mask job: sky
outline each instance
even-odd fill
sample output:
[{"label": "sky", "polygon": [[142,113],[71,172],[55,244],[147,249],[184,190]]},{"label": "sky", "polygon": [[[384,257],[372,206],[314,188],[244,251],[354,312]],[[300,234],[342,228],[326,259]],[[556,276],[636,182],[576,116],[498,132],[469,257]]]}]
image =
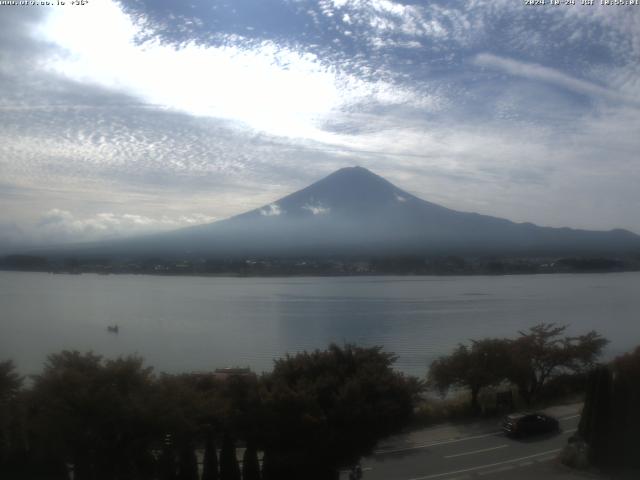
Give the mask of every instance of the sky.
[{"label": "sky", "polygon": [[541,225],[605,230],[622,227],[640,234],[640,6],[627,5],[556,5],[528,6],[518,0],[418,1],[368,0],[90,0],[84,4],[48,5],[0,5],[0,248],[102,239],[172,229],[226,218],[274,201],[342,167],[360,164],[421,198],[456,210],[471,211]]}]

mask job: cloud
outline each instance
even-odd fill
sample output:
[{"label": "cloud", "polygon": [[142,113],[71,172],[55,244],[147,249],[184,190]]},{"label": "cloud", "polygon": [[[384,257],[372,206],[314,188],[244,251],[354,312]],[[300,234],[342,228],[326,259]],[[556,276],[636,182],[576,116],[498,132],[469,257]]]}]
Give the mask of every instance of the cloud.
[{"label": "cloud", "polygon": [[272,216],[279,216],[283,213],[284,213],[280,206],[276,204],[271,204],[261,209],[260,210],[260,214],[263,216],[271,217]]},{"label": "cloud", "polygon": [[310,212],[314,215],[325,215],[329,214],[331,209],[328,207],[320,203],[312,204],[306,204],[301,207],[301,208]]},{"label": "cloud", "polygon": [[206,116],[237,121],[264,132],[289,137],[322,138],[318,126],[324,118],[342,109],[364,103],[378,103],[384,105],[421,101],[426,105],[432,103],[432,99],[419,93],[381,79],[373,80],[360,78],[341,69],[339,65],[325,63],[315,54],[297,50],[270,40],[255,43],[239,42],[217,46],[188,42],[177,46],[154,39],[141,43],[136,40],[145,34],[144,27],[129,16],[115,2],[104,0],[80,9],[55,8],[35,34],[58,48],[58,53],[43,63],[46,70],[76,81],[96,85],[133,96],[148,104],[201,116]]},{"label": "cloud", "polygon": [[607,88],[603,86],[573,77],[548,67],[533,63],[528,63],[501,57],[488,53],[480,53],[474,59],[474,63],[479,66],[498,69],[513,75],[533,80],[538,80],[557,85],[575,92],[592,96],[605,98],[621,102],[632,103],[640,107],[640,100],[628,96],[611,88]]},{"label": "cloud", "polygon": [[52,244],[70,242],[78,242],[120,237],[161,231],[165,231],[198,224],[214,222],[217,218],[199,213],[177,216],[163,216],[156,218],[131,213],[119,214],[108,212],[99,213],[89,217],[79,217],[70,211],[54,208],[43,214],[33,227],[31,234],[32,242],[40,244]]},{"label": "cloud", "polygon": [[350,13],[344,13],[342,17],[346,24],[361,23],[377,33],[397,33],[408,36],[417,37],[446,37],[448,32],[439,20],[433,16],[426,15],[422,8],[412,5],[406,5],[389,0],[372,0],[368,1],[356,0],[324,0],[320,2],[323,13],[329,16],[333,16],[337,10],[348,10]]}]

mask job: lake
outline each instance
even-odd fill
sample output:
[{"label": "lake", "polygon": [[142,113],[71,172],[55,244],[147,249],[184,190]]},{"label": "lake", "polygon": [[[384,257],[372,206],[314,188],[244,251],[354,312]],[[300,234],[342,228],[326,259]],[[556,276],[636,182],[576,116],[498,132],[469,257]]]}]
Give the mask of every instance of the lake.
[{"label": "lake", "polygon": [[[456,277],[231,278],[116,275],[57,275],[42,273],[0,272],[0,359],[13,358],[22,374],[38,373],[47,355],[64,349],[91,350],[109,357],[138,353],[158,371],[176,372],[208,370],[228,366],[248,366],[259,372],[270,370],[275,357],[308,349],[324,348],[331,342],[354,342],[363,346],[380,345],[399,356],[395,367],[410,374],[424,375],[431,360],[449,351],[459,342],[491,336],[514,337],[521,330],[543,321],[569,325],[569,333],[583,333],[593,328],[611,340],[606,356],[616,355],[640,344],[640,273],[575,274]],[[107,333],[107,325],[119,324],[119,334]]]}]

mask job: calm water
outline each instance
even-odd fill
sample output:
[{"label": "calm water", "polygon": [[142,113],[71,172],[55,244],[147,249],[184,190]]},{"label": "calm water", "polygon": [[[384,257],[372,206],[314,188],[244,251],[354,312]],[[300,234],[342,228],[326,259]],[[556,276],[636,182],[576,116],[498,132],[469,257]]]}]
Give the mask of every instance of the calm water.
[{"label": "calm water", "polygon": [[[519,330],[543,321],[569,324],[573,334],[596,329],[612,341],[607,355],[617,354],[640,343],[640,273],[479,277],[357,277],[335,278],[204,278],[190,277],[67,275],[0,272],[0,359],[12,358],[23,373],[38,373],[47,354],[66,349],[90,350],[110,357],[137,352],[158,370],[172,372],[210,369],[227,366],[249,366],[258,371],[270,370],[273,358],[305,349],[324,348],[330,341],[382,346],[399,355],[398,369],[422,376],[431,360],[465,340],[490,336],[515,336]],[[119,335],[108,334],[106,326],[117,323],[120,327]]]}]

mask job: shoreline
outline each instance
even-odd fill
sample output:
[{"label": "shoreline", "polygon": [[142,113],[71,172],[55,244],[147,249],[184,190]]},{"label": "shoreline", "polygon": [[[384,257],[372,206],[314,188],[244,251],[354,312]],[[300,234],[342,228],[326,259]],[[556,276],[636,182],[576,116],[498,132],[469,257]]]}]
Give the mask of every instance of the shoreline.
[{"label": "shoreline", "polygon": [[496,273],[474,272],[460,273],[456,272],[446,273],[422,273],[414,272],[402,273],[398,272],[380,273],[373,272],[351,273],[310,273],[306,272],[296,273],[236,273],[232,272],[218,273],[155,273],[151,271],[138,272],[134,271],[110,272],[88,271],[71,272],[67,271],[0,269],[0,272],[15,273],[47,273],[53,275],[75,276],[80,275],[115,276],[127,275],[142,276],[165,277],[208,278],[337,278],[360,277],[490,277],[560,275],[583,275],[629,273],[635,273],[640,272],[639,268],[618,270],[600,270],[584,271],[580,270],[558,271],[524,272],[517,271]]}]

